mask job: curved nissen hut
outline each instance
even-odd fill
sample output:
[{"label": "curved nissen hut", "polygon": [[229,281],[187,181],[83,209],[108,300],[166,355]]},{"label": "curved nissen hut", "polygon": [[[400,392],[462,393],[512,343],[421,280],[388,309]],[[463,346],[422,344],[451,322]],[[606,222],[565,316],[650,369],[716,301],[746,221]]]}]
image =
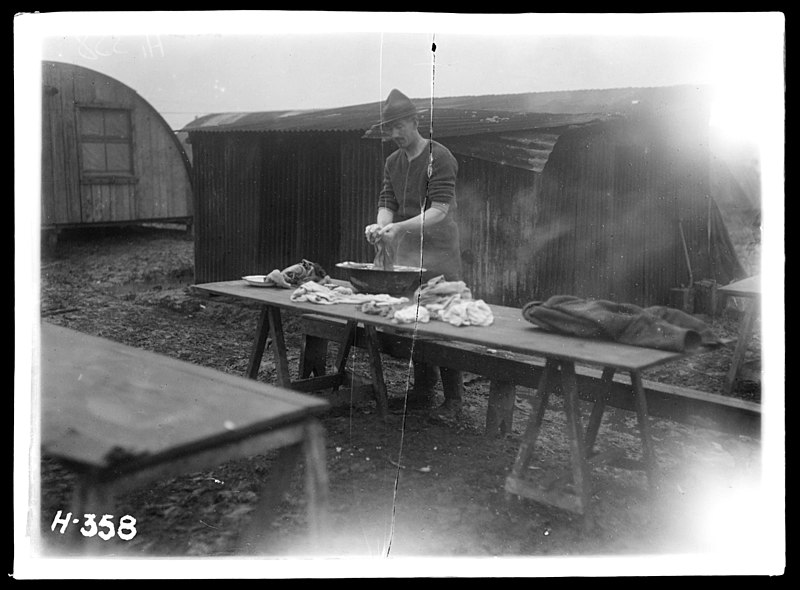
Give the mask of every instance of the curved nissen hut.
[{"label": "curved nissen hut", "polygon": [[82,67],[64,63],[44,61],[42,68],[42,229],[57,229],[81,225],[109,225],[148,222],[178,222],[190,224],[193,216],[191,168],[186,154],[176,136],[161,115],[130,87],[104,74]]}]

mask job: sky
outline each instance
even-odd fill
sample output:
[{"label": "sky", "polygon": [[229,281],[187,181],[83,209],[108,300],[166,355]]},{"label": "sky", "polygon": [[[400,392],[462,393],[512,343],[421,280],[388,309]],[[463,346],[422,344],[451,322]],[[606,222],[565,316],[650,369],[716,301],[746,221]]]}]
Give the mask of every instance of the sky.
[{"label": "sky", "polygon": [[[762,268],[765,284],[783,286],[783,215],[785,22],[782,13],[544,14],[461,14],[242,11],[167,12],[19,13],[14,20],[15,148],[15,367],[29,365],[32,336],[24,318],[38,316],[38,299],[25,296],[24,285],[35,284],[38,271],[38,174],[30,173],[40,160],[40,133],[30,133],[40,125],[41,59],[76,64],[108,75],[133,88],[177,130],[199,116],[212,113],[328,108],[383,101],[393,87],[413,98],[421,98],[581,89],[703,84],[715,89],[711,125],[724,136],[756,143],[761,153],[763,206]],[[764,391],[783,387],[783,338],[763,339]],[[764,325],[784,326],[782,288],[765,293]],[[782,413],[772,414],[777,430],[765,429],[764,449],[781,453]],[[15,380],[15,391],[30,392],[30,384]]]},{"label": "sky", "polygon": [[740,127],[743,107],[759,105],[774,98],[775,81],[781,74],[783,17],[779,13],[601,14],[471,14],[238,11],[208,12],[134,12],[26,14],[17,17],[15,34],[20,56],[34,64],[43,59],[74,63],[107,74],[130,86],[158,110],[175,130],[198,116],[218,112],[285,110],[338,107],[384,100],[393,87],[413,98],[680,84],[711,84],[725,95],[718,111],[728,117],[737,112]]}]

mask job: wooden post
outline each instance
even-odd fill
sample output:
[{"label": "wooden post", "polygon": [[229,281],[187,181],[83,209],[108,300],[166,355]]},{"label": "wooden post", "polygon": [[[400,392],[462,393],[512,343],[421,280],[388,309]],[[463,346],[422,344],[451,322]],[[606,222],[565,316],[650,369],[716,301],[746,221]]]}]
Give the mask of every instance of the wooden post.
[{"label": "wooden post", "polygon": [[514,383],[506,381],[492,380],[490,384],[489,397],[486,418],[486,433],[490,436],[502,435],[511,432],[512,428],[513,420],[514,405],[516,397],[516,388]]}]

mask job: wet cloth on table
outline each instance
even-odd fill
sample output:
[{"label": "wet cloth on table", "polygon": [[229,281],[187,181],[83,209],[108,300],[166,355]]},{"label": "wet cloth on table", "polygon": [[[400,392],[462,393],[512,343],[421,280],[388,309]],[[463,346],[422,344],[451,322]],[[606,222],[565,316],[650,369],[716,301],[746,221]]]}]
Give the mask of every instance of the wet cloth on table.
[{"label": "wet cloth on table", "polygon": [[581,337],[611,340],[625,344],[681,352],[688,352],[702,345],[717,346],[719,341],[703,321],[682,311],[662,306],[641,307],[631,304],[600,300],[584,299],[567,295],[556,295],[544,301],[533,301],[523,306],[522,315],[527,321],[549,331]]},{"label": "wet cloth on table", "polygon": [[370,302],[361,305],[361,312],[382,315],[397,323],[427,322],[431,320],[441,320],[456,326],[487,326],[493,323],[493,315],[489,306],[482,300],[474,300],[470,290],[463,281],[446,281],[442,275],[432,279],[417,289],[410,304],[377,305]]},{"label": "wet cloth on table", "polygon": [[417,289],[414,298],[430,312],[432,318],[447,322],[455,326],[487,326],[493,323],[493,314],[489,306],[482,300],[473,299],[471,291],[463,281],[446,281],[443,275],[433,278]]},{"label": "wet cloth on table", "polygon": [[307,281],[301,285],[291,294],[290,299],[297,302],[306,302],[320,304],[339,304],[343,303],[358,304],[372,303],[372,304],[389,306],[394,305],[408,303],[408,298],[400,298],[391,296],[387,294],[374,294],[354,293],[351,288],[332,284],[324,285],[311,281]]},{"label": "wet cloth on table", "polygon": [[266,275],[264,283],[270,286],[285,288],[292,288],[309,281],[324,283],[328,280],[327,272],[317,263],[302,258],[301,262],[292,265],[282,270],[275,269]]}]

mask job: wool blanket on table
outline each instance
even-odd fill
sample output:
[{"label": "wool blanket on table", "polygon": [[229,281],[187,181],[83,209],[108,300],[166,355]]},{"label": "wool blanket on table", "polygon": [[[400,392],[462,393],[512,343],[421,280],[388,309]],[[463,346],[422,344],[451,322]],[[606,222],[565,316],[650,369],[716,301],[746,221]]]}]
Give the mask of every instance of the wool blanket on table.
[{"label": "wool blanket on table", "polygon": [[625,344],[681,352],[688,352],[702,345],[716,346],[720,342],[703,321],[680,310],[662,306],[641,307],[631,304],[600,300],[583,299],[567,295],[556,295],[544,301],[533,301],[523,306],[522,315],[527,321],[546,330],[569,335],[610,340]]}]

